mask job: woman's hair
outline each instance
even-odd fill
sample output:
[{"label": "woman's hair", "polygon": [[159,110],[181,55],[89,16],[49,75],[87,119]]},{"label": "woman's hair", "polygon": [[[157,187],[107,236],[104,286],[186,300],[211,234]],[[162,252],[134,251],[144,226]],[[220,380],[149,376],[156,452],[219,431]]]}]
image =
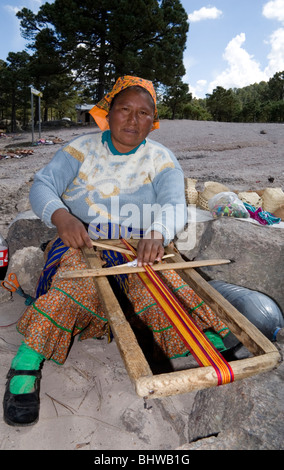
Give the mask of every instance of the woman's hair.
[{"label": "woman's hair", "polygon": [[137,91],[137,92],[146,94],[150,99],[153,107],[153,111],[155,112],[155,104],[153,99],[150,93],[144,88],[138,85],[134,85],[124,89],[115,95],[110,103],[109,110],[110,112],[111,110],[117,97],[122,94],[126,91],[128,90],[132,90]]}]

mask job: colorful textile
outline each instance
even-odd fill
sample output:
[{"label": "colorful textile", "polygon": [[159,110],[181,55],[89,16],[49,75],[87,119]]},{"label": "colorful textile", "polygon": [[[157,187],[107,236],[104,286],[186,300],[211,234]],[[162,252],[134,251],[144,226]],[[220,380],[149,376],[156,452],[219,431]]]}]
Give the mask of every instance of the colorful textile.
[{"label": "colorful textile", "polygon": [[250,217],[257,221],[262,225],[270,225],[277,224],[281,222],[281,218],[276,217],[272,214],[269,212],[265,211],[261,208],[257,209],[249,204],[244,202],[245,207],[249,213]]},{"label": "colorful textile", "polygon": [[[106,263],[104,266],[107,268],[108,267],[120,265],[124,263],[124,258],[122,254],[118,252],[115,252],[111,250],[103,250],[102,255],[103,253],[103,258]],[[123,274],[121,275],[114,276],[114,278],[118,284],[121,290],[126,294],[129,290],[128,276],[127,274]]]},{"label": "colorful textile", "polygon": [[[150,265],[144,265],[145,273],[138,273],[144,284],[157,301],[159,305],[165,313],[170,322],[174,327],[184,342],[191,351],[198,363],[203,366],[213,366],[216,372],[218,380],[218,385],[229,383],[234,380],[234,375],[231,367],[213,346],[207,338],[192,320],[186,311],[178,300]],[[135,251],[127,241],[123,240],[124,244],[133,252],[133,256],[129,255],[124,256],[131,262],[135,257]]]},{"label": "colorful textile", "polygon": [[155,110],[154,121],[152,130],[159,128],[159,124],[158,113],[156,103],[156,94],[152,82],[141,78],[125,75],[127,76],[120,77],[116,82],[111,92],[105,95],[105,97],[90,110],[90,113],[102,131],[109,129],[109,125],[106,117],[109,113],[111,101],[119,92],[132,86],[139,86],[145,89],[149,92],[153,99],[155,106]]},{"label": "colorful textile", "polygon": [[104,313],[103,307],[98,296],[92,278],[83,278],[72,280],[59,278],[59,274],[74,269],[86,269],[87,265],[80,250],[69,248],[62,256],[56,272],[53,277],[51,285],[46,294],[40,296],[33,305],[26,309],[17,326],[18,331],[25,336],[25,343],[47,359],[63,364],[67,356],[74,336],[79,335],[81,340],[88,338],[98,338],[108,333],[108,325]]},{"label": "colorful textile", "polygon": [[135,229],[134,227],[122,226],[116,223],[95,223],[97,222],[89,224],[88,231],[89,234],[92,239],[115,240],[122,238],[129,238],[138,239],[142,238],[145,234],[146,230],[140,229]]},{"label": "colorful textile", "polygon": [[57,238],[55,242],[53,243],[51,248],[48,252],[47,259],[44,267],[38,282],[36,293],[36,298],[46,293],[50,287],[52,281],[52,277],[53,277],[57,269],[60,262],[62,255],[70,248],[66,247],[60,238]]},{"label": "colorful textile", "polygon": [[[127,296],[133,309],[132,315],[129,319],[130,323],[137,330],[142,332],[142,336],[151,334],[153,338],[152,350],[154,358],[160,358],[165,357],[173,359],[183,356],[188,356],[190,351],[164,313],[156,300],[138,275],[132,275],[128,277],[129,289]],[[216,345],[214,337],[214,344],[224,350],[225,348],[222,340],[229,332],[228,328],[222,323],[214,313],[200,298],[183,280],[174,270],[167,270],[165,271],[160,271],[159,275],[167,286],[174,294],[202,331],[208,332],[213,330],[218,336],[220,340]]]}]

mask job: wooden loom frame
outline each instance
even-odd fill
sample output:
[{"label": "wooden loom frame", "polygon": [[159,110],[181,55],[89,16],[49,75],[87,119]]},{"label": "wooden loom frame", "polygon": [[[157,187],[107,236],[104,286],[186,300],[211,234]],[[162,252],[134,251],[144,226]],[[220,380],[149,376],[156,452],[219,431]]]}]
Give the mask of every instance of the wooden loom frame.
[{"label": "wooden loom frame", "polygon": [[[92,278],[104,305],[106,314],[114,337],[130,379],[134,385],[137,395],[144,398],[158,398],[185,393],[210,387],[217,386],[217,374],[212,366],[195,368],[154,375],[140,347],[133,331],[123,312],[106,276]],[[234,381],[271,370],[279,365],[281,357],[276,347],[251,323],[218,292],[194,269],[190,268],[180,272],[181,276],[188,284],[206,303],[228,327],[231,331],[254,356],[249,358],[233,361],[229,363],[234,371]],[[92,269],[102,268],[101,260],[94,249],[82,248],[88,266]],[[166,250],[174,255],[169,262],[179,262],[184,261],[178,252],[172,249]]]}]

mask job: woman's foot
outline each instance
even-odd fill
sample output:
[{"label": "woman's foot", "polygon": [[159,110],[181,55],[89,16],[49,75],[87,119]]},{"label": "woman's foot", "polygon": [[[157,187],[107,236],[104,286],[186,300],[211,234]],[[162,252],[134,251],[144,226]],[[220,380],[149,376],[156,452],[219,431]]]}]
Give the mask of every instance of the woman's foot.
[{"label": "woman's foot", "polygon": [[23,342],[18,350],[17,354],[14,358],[7,376],[7,381],[3,404],[4,412],[4,419],[7,424],[17,426],[22,426],[34,424],[38,420],[39,412],[39,394],[41,374],[40,369],[44,357],[28,346]]},{"label": "woman's foot", "polygon": [[[4,415],[4,419],[7,424],[14,426],[26,426],[34,424],[38,421],[39,413],[39,395],[41,374],[41,370],[20,370],[10,369],[7,375],[7,380],[5,393],[3,403]],[[34,381],[33,391],[26,393],[15,394],[10,391],[10,383],[13,378],[18,376],[33,377]]]}]

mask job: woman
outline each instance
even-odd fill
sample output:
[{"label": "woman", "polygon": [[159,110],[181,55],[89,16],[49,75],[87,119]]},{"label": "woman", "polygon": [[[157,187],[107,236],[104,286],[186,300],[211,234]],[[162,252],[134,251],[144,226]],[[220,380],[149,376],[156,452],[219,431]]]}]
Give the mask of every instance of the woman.
[{"label": "woman", "polygon": [[[10,425],[28,425],[37,421],[39,413],[39,391],[40,369],[44,359],[51,359],[62,365],[65,361],[74,335],[80,334],[80,339],[99,337],[107,333],[107,319],[91,278],[67,279],[58,276],[66,270],[87,268],[80,249],[83,245],[92,248],[92,237],[113,237],[142,234],[137,246],[137,260],[139,266],[161,260],[165,247],[184,226],[186,209],[184,194],[184,176],[179,164],[171,151],[160,144],[147,138],[148,134],[159,127],[155,93],[152,83],[137,77],[124,76],[117,81],[112,91],[90,111],[102,132],[80,136],[58,151],[50,163],[36,174],[30,195],[30,199],[33,210],[47,225],[57,229],[58,238],[50,248],[47,263],[39,283],[36,302],[26,310],[18,325],[19,332],[24,335],[24,340],[11,364],[4,399],[4,419]],[[119,281],[131,303],[136,319],[153,333],[155,348],[170,358],[188,354],[186,348],[138,277],[134,275],[130,277],[120,276]],[[173,270],[162,273],[165,282],[171,287],[203,330],[214,330],[223,338],[229,331]],[[104,252],[107,263],[118,263],[123,262],[116,253]]]}]

